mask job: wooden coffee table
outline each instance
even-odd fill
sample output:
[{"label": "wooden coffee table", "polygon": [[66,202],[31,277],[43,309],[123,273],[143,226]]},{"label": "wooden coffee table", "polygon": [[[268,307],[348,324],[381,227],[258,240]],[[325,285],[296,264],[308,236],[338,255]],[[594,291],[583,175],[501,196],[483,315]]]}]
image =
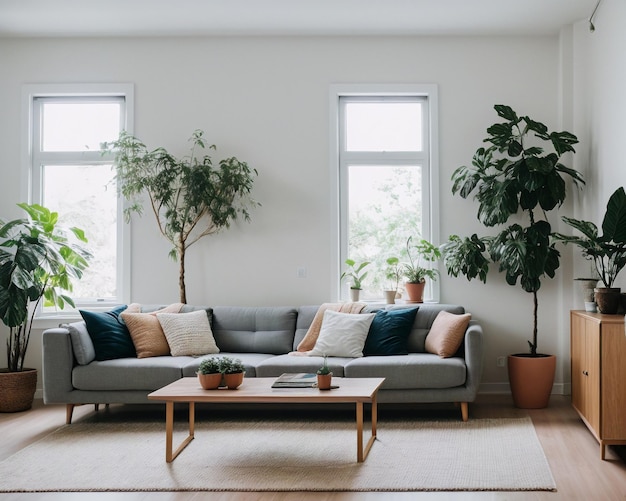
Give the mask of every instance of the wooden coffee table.
[{"label": "wooden coffee table", "polygon": [[[235,390],[222,389],[214,390],[203,390],[196,377],[185,377],[149,394],[147,398],[166,402],[166,461],[171,463],[194,438],[195,416],[195,403],[354,403],[356,407],[357,455],[357,462],[364,462],[376,438],[377,414],[377,393],[385,378],[333,378],[333,384],[340,387],[327,391],[323,391],[316,388],[270,388],[277,378],[245,378],[242,386]],[[174,402],[189,403],[189,434],[174,452],[173,450]],[[364,403],[371,403],[371,435],[364,447],[363,412]]]}]

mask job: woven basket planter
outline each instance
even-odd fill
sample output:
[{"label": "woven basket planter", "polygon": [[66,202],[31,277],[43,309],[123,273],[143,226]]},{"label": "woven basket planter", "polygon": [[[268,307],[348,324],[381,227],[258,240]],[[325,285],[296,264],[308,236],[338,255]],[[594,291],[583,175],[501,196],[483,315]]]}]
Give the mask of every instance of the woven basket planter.
[{"label": "woven basket planter", "polygon": [[37,369],[25,369],[20,372],[8,372],[7,369],[0,369],[0,412],[18,412],[27,410],[32,407],[37,381]]}]

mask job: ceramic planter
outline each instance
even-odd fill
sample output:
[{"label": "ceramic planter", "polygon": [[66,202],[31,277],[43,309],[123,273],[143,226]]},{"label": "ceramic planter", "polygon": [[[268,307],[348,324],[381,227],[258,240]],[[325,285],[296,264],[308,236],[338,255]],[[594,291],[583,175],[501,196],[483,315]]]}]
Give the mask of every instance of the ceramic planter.
[{"label": "ceramic planter", "polygon": [[508,368],[509,380],[514,403],[516,407],[524,409],[538,409],[547,407],[552,389],[553,385],[556,366],[556,356],[552,355],[539,355],[533,358],[528,354],[517,354],[508,356]]},{"label": "ceramic planter", "polygon": [[620,298],[621,288],[595,288],[595,299],[599,312],[606,314],[616,314],[619,308],[621,297]]},{"label": "ceramic planter", "polygon": [[237,389],[243,382],[244,378],[244,374],[245,373],[241,372],[236,373],[224,374],[224,380],[227,388],[232,390]]},{"label": "ceramic planter", "polygon": [[408,297],[409,297],[408,302],[411,303],[423,303],[423,294],[425,286],[425,281],[420,283],[408,282],[405,283],[405,287]]},{"label": "ceramic planter", "polygon": [[330,374],[317,374],[317,383],[318,389],[323,390],[328,390],[331,388],[332,378],[332,373],[328,373]]},{"label": "ceramic planter", "polygon": [[202,388],[208,390],[217,389],[220,385],[222,381],[222,374],[218,372],[219,373],[213,373],[207,374],[197,373],[200,384]]}]

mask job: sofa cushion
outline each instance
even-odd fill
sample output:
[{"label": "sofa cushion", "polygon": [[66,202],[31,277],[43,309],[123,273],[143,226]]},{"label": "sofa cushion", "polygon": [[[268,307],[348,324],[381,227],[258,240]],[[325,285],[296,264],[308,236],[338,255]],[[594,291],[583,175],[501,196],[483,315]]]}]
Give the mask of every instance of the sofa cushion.
[{"label": "sofa cushion", "polygon": [[307,330],[306,334],[297,347],[297,351],[302,352],[307,352],[313,349],[319,337],[325,316],[325,311],[331,311],[349,314],[358,314],[365,308],[366,304],[355,302],[349,303],[325,303],[318,307],[318,309]]},{"label": "sofa cushion", "polygon": [[457,352],[462,342],[471,317],[469,313],[458,315],[450,313],[446,311],[441,311],[437,316],[425,340],[425,349],[430,353],[436,354],[443,358],[451,357]]},{"label": "sofa cushion", "polygon": [[73,353],[78,364],[82,365],[86,365],[95,359],[95,350],[93,342],[88,332],[84,321],[80,321],[64,325],[69,330]]},{"label": "sofa cushion", "polygon": [[[284,373],[315,373],[323,364],[323,356],[296,356],[285,354],[269,358],[259,363],[256,368],[256,377],[277,377]],[[327,362],[334,376],[339,377],[344,377],[344,366],[353,359],[344,357],[329,357]]]},{"label": "sofa cushion", "polygon": [[393,310],[380,310],[376,313],[371,325],[364,347],[364,355],[403,355],[408,354],[407,340],[413,326],[418,307]]},{"label": "sofa cushion", "polygon": [[207,314],[204,310],[200,310],[187,313],[156,313],[156,316],[163,329],[164,334],[167,340],[170,350],[172,356],[191,356],[215,353],[219,353],[220,350],[216,344],[209,322]]},{"label": "sofa cushion", "polygon": [[118,358],[136,357],[136,351],[129,332],[120,315],[128,307],[124,305],[109,311],[103,312],[97,312],[82,310],[78,310],[86,323],[87,330],[92,340],[95,351],[95,359],[100,361]]},{"label": "sofa cushion", "polygon": [[286,307],[241,307],[215,306],[213,310],[213,332],[217,344],[222,352],[241,353],[254,353],[283,354],[291,351],[293,346],[297,312],[296,308]]},{"label": "sofa cushion", "polygon": [[104,361],[95,361],[86,366],[75,366],[72,372],[72,384],[77,390],[98,391],[153,391],[179,379],[182,375],[182,368],[191,361],[192,357],[179,357],[163,356],[165,357],[135,358],[123,358]]},{"label": "sofa cushion", "polygon": [[385,377],[382,389],[428,389],[457,387],[466,383],[466,367],[464,359],[459,357],[447,358],[441,358],[437,355],[426,353],[411,353],[407,355],[381,356],[374,356],[352,359],[344,366],[344,373],[346,377]]},{"label": "sofa cushion", "polygon": [[362,357],[364,344],[369,331],[370,326],[375,316],[375,313],[357,314],[343,313],[326,309],[323,316],[323,320],[317,341],[308,355],[315,356],[350,357]]},{"label": "sofa cushion", "polygon": [[143,358],[157,356],[164,356],[170,354],[170,348],[161,326],[156,316],[157,313],[178,313],[183,305],[180,303],[175,303],[162,309],[149,313],[140,313],[128,312],[130,305],[127,311],[122,312],[121,316],[127,327],[136,350],[138,358]]},{"label": "sofa cushion", "polygon": [[191,377],[195,376],[199,368],[200,363],[203,359],[211,357],[222,357],[222,356],[239,359],[243,362],[246,377],[258,377],[256,370],[257,366],[262,362],[275,356],[270,354],[248,353],[240,353],[220,352],[220,355],[208,355],[191,359],[183,368],[183,377]]}]

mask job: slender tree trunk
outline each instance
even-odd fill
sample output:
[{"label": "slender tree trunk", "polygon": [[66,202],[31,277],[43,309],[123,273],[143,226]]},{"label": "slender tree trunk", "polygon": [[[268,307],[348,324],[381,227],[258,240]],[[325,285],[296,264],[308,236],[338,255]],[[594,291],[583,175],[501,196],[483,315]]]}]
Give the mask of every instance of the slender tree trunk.
[{"label": "slender tree trunk", "polygon": [[534,308],[533,319],[534,317],[533,330],[533,342],[531,348],[531,356],[535,356],[537,353],[538,331],[538,296],[537,291],[533,291]]},{"label": "slender tree trunk", "polygon": [[187,304],[186,296],[185,275],[185,247],[181,246],[179,249],[179,285],[180,303]]}]

